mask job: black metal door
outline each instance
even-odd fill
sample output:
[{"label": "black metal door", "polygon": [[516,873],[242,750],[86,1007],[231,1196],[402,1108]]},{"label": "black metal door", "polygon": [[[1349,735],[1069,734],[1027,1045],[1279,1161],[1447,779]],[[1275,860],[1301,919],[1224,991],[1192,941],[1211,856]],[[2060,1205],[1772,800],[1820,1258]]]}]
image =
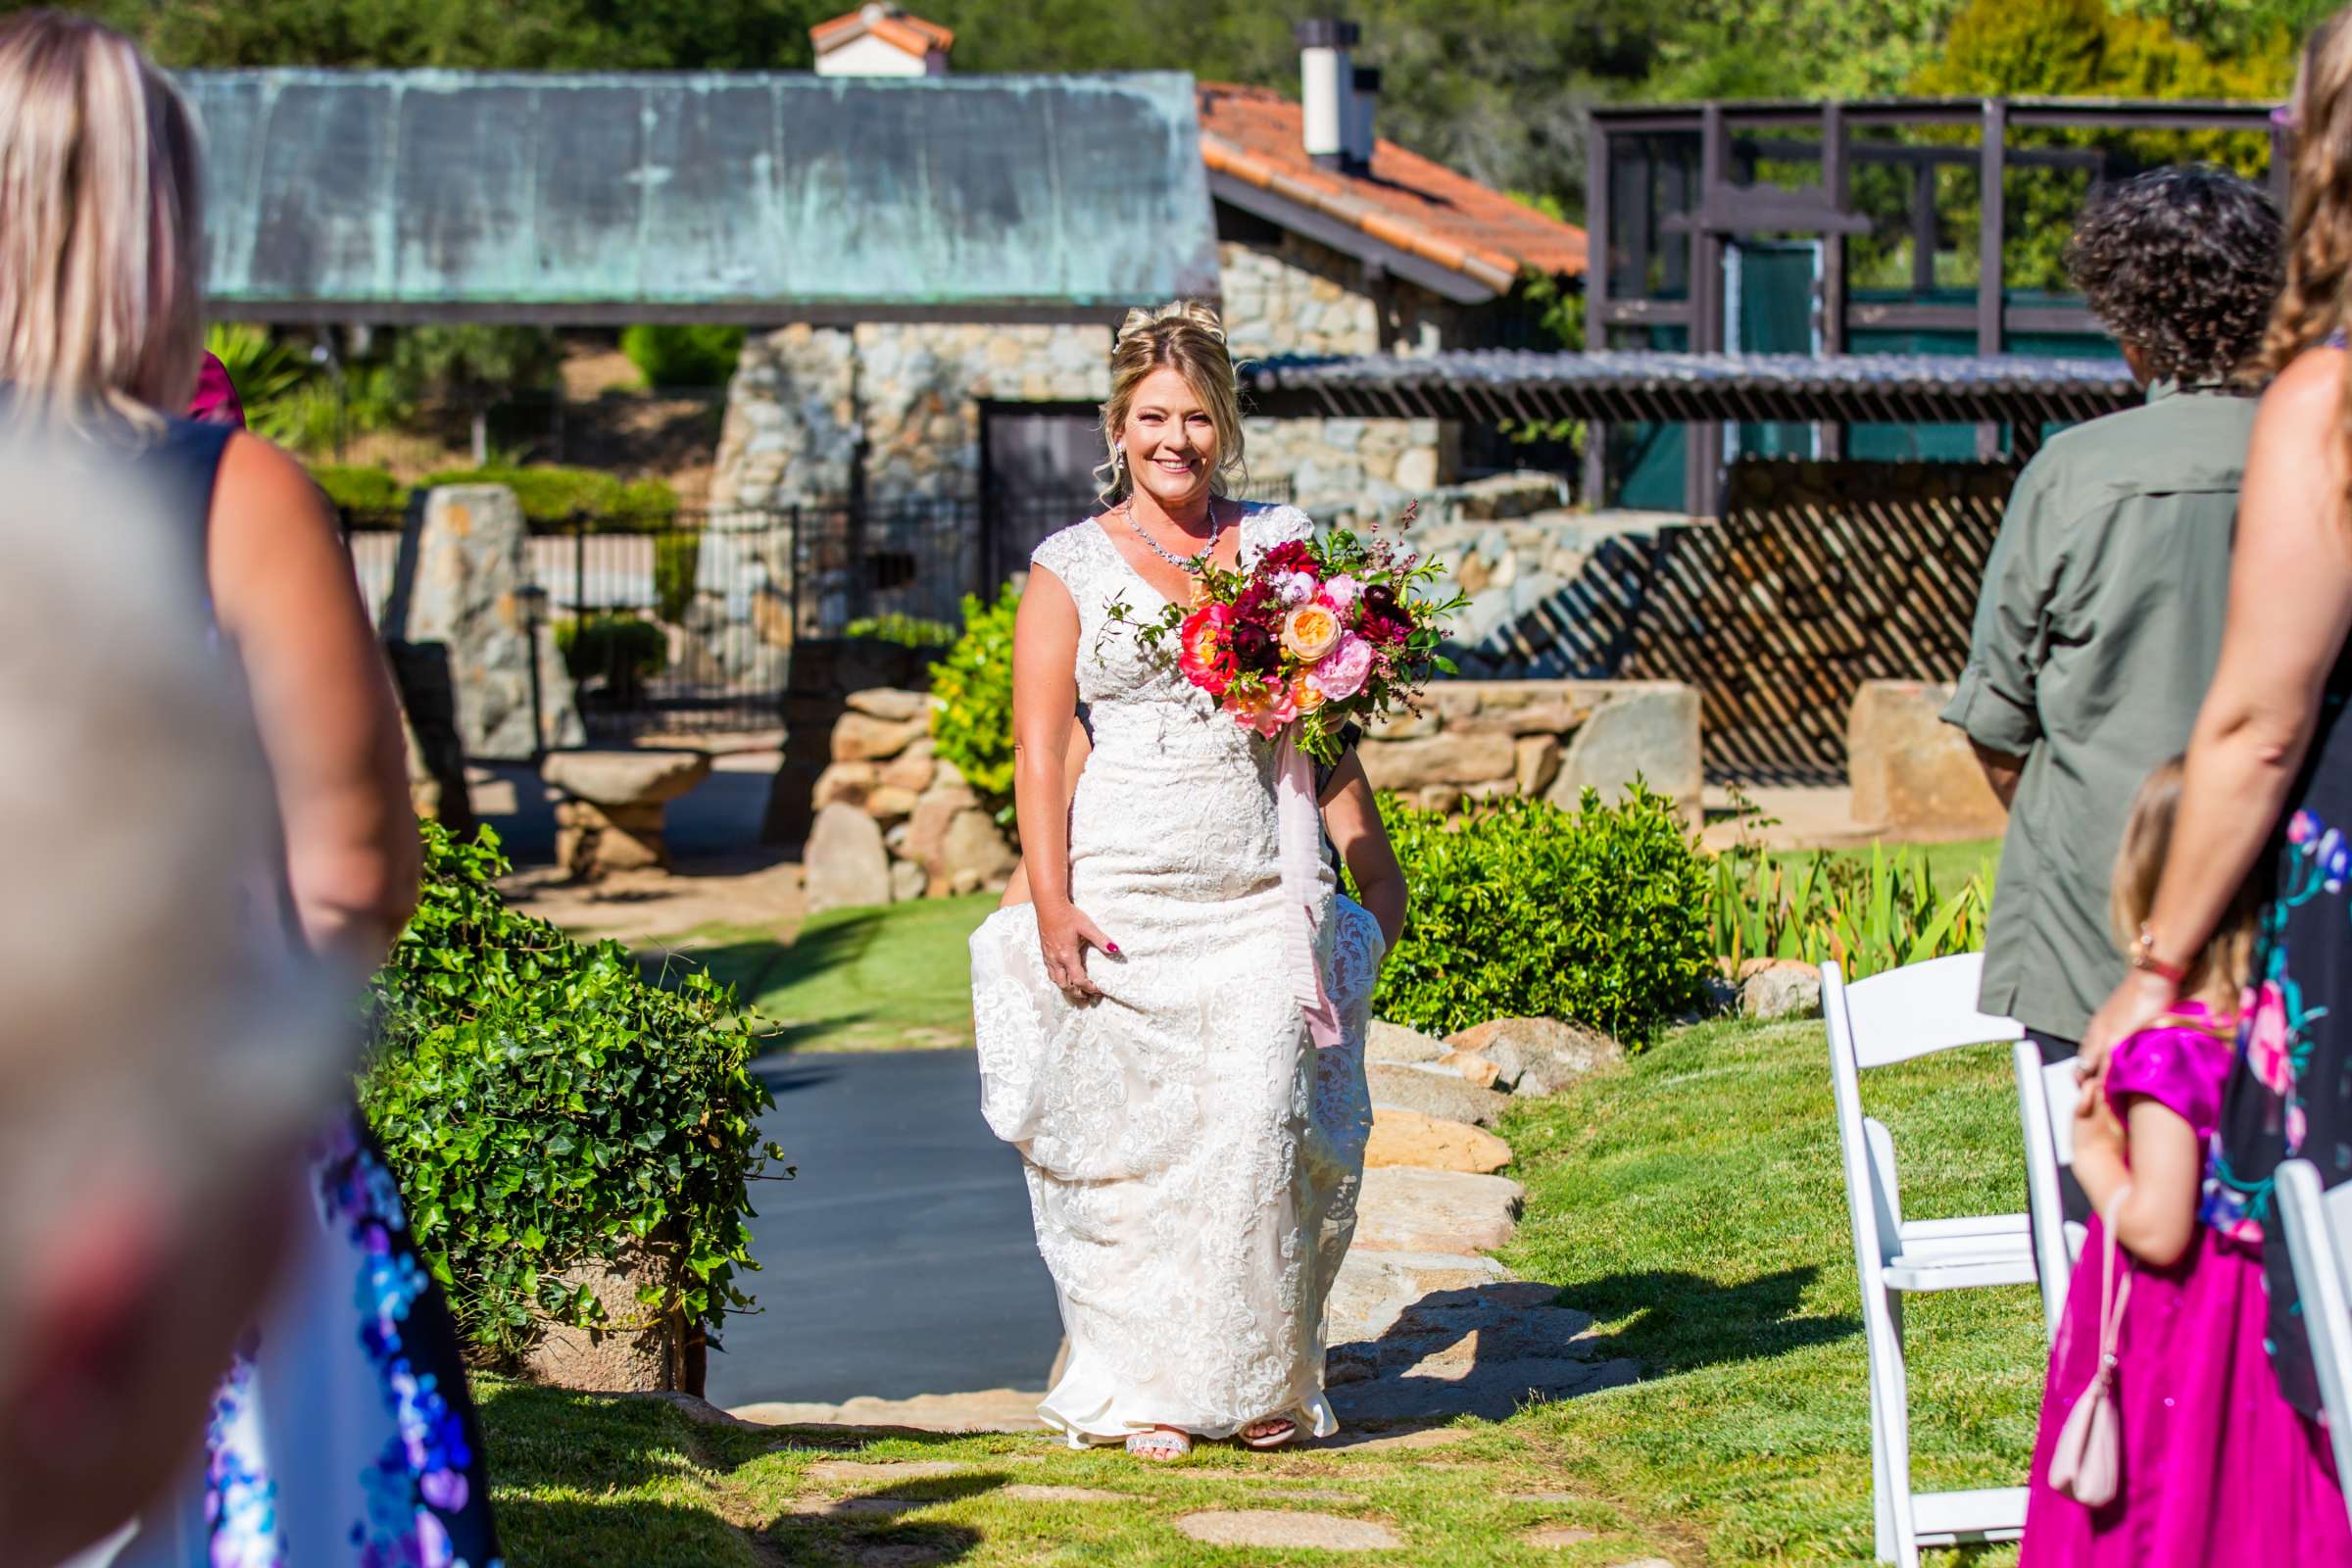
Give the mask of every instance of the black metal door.
[{"label": "black metal door", "polygon": [[1023,569],[1034,547],[1049,535],[1098,511],[1096,469],[1105,455],[1098,409],[1090,404],[983,404],[983,569],[986,593],[991,594],[1010,573]]}]

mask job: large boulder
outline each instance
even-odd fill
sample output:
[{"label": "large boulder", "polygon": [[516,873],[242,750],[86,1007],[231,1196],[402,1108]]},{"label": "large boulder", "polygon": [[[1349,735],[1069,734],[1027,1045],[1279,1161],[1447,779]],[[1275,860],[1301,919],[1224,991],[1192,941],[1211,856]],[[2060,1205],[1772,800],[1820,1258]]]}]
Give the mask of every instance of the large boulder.
[{"label": "large boulder", "polygon": [[1364,1158],[1367,1168],[1398,1166],[1485,1175],[1498,1171],[1511,1162],[1512,1151],[1502,1139],[1475,1126],[1392,1107],[1376,1109]]},{"label": "large boulder", "polygon": [[858,807],[835,803],[817,812],[804,856],[807,908],[812,914],[833,908],[887,905],[893,901],[893,883],[881,826]]},{"label": "large boulder", "polygon": [[711,774],[710,756],[703,751],[628,750],[554,752],[542,760],[542,781],[570,797],[606,807],[661,806],[685,794]]},{"label": "large boulder", "polygon": [[401,545],[400,564],[379,630],[387,639],[444,645],[463,753],[473,761],[529,761],[548,750],[583,745],[586,739],[569,677],[528,573],[524,518],[513,493],[501,485],[436,487],[414,503]]},{"label": "large boulder", "polygon": [[1442,1067],[1371,1061],[1366,1067],[1371,1102],[1374,1107],[1416,1111],[1436,1118],[1493,1127],[1509,1098],[1493,1090],[1482,1088]]},{"label": "large boulder", "polygon": [[1375,790],[1407,790],[1439,785],[1460,786],[1478,782],[1512,779],[1517,771],[1518,753],[1510,734],[1497,732],[1446,732],[1419,738],[1363,745],[1360,754],[1367,777]]},{"label": "large boulder", "polygon": [[1940,712],[1952,698],[1952,686],[1913,681],[1867,681],[1859,687],[1848,714],[1847,737],[1853,818],[1903,839],[1997,836],[2005,830],[2007,813],[1991,790],[1964,733],[1942,722]]},{"label": "large boulder", "polygon": [[1544,798],[1566,809],[1575,810],[1587,786],[1595,789],[1605,803],[1620,800],[1638,775],[1653,793],[1678,801],[1694,822],[1701,808],[1704,779],[1698,691],[1678,682],[1629,682],[1614,685],[1571,739]]},{"label": "large boulder", "polygon": [[920,717],[927,725],[932,703],[927,693],[890,688],[875,688],[850,694],[845,701],[852,711],[886,720],[901,723]]},{"label": "large boulder", "polygon": [[1582,1078],[1623,1063],[1624,1049],[1610,1037],[1575,1024],[1552,1018],[1507,1018],[1491,1021],[1446,1038],[1454,1058],[1487,1059],[1496,1066],[1495,1084],[1520,1095],[1541,1096],[1556,1094]]},{"label": "large boulder", "polygon": [[1744,1016],[1761,1020],[1819,1016],[1822,1004],[1822,985],[1819,968],[1795,959],[1753,959],[1740,966],[1740,1010]]},{"label": "large boulder", "polygon": [[1358,1221],[1352,1247],[1367,1250],[1425,1254],[1471,1253],[1502,1247],[1513,1237],[1525,1193],[1517,1183],[1495,1176],[1394,1166],[1367,1168],[1358,1201]]},{"label": "large boulder", "polygon": [[882,718],[854,710],[843,714],[833,728],[831,743],[832,760],[837,762],[880,760],[897,757],[929,735],[928,717],[897,719]]},{"label": "large boulder", "polygon": [[1404,1026],[1377,1019],[1370,1022],[1366,1051],[1367,1062],[1411,1063],[1433,1062],[1447,1054],[1449,1048],[1444,1042]]}]

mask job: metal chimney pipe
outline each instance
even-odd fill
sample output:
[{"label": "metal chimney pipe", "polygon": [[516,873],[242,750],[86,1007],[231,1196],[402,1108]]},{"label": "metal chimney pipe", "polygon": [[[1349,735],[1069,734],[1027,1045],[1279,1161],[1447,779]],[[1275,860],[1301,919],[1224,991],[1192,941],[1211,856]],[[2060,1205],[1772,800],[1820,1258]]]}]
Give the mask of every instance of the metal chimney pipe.
[{"label": "metal chimney pipe", "polygon": [[1359,36],[1357,24],[1336,18],[1319,18],[1297,24],[1294,30],[1300,53],[1303,150],[1319,165],[1338,166],[1344,162],[1348,151],[1347,129],[1353,87],[1349,51]]},{"label": "metal chimney pipe", "polygon": [[1378,68],[1357,66],[1351,70],[1352,87],[1348,102],[1349,112],[1345,124],[1344,147],[1346,162],[1353,169],[1368,169],[1371,163],[1376,139],[1375,121],[1377,101],[1382,86],[1382,74]]}]

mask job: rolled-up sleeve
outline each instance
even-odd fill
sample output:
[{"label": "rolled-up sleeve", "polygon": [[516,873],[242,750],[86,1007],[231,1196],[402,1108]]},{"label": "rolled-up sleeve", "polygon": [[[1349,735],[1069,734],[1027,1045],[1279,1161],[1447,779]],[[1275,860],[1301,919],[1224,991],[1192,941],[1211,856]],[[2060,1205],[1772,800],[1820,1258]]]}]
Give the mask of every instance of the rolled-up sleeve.
[{"label": "rolled-up sleeve", "polygon": [[2042,465],[2030,465],[2016,484],[1986,565],[1974,619],[1969,656],[1953,697],[1940,716],[1985,749],[2022,757],[2042,737],[2035,688],[2050,642],[2050,608],[2055,595],[2055,558],[2048,537],[2053,503]]}]

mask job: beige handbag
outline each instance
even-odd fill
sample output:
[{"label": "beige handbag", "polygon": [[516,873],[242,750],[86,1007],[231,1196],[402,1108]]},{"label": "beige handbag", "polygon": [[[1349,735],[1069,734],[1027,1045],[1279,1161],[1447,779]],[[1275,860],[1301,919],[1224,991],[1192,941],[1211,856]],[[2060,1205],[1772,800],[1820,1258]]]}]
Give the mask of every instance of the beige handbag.
[{"label": "beige handbag", "polygon": [[2129,1191],[2128,1187],[2112,1197],[2104,1214],[2099,1356],[2097,1371],[2072,1407],[2056,1441],[2049,1465],[2048,1480],[2055,1491],[2094,1509],[2113,1500],[2119,1487],[2122,1442],[2114,1387],[2120,1330],[2132,1284],[2130,1271],[2117,1283],[2119,1246],[2114,1231],[2116,1213]]}]

